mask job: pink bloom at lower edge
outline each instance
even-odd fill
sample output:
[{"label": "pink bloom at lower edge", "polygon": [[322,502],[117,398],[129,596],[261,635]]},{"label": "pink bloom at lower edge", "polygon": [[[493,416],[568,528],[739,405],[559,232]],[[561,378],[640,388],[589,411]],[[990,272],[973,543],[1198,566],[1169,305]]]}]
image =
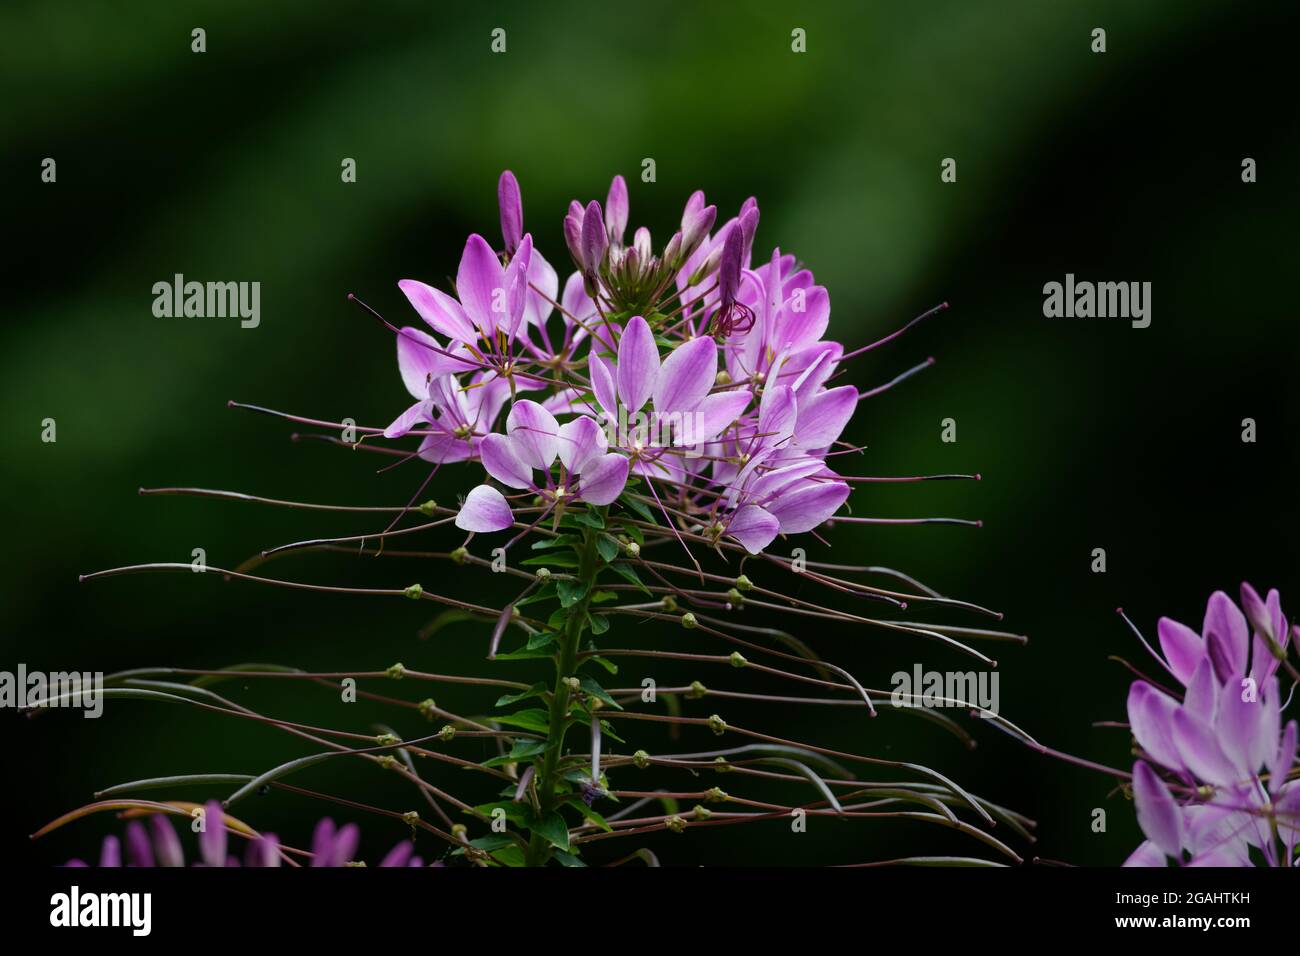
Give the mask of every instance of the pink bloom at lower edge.
[{"label": "pink bloom at lower edge", "polygon": [[1131,730],[1144,756],[1134,767],[1134,791],[1139,823],[1148,839],[1125,865],[1165,865],[1169,858],[1182,865],[1253,865],[1252,852],[1269,865],[1291,865],[1300,828],[1300,782],[1286,782],[1297,758],[1297,722],[1281,723],[1282,693],[1275,671],[1279,662],[1271,647],[1285,647],[1286,634],[1276,590],[1264,601],[1245,583],[1241,592],[1255,597],[1250,619],[1221,591],[1209,599],[1202,636],[1165,617],[1159,623],[1162,664],[1183,688],[1181,699],[1143,679],[1131,684],[1127,707]]},{"label": "pink bloom at lower edge", "polygon": [[[166,815],[154,814],[146,822],[131,820],[125,830],[125,855],[122,840],[112,835],[104,838],[97,866],[102,868],[125,867],[185,867],[187,863],[176,829]],[[204,808],[204,829],[198,834],[199,860],[187,865],[212,867],[278,867],[282,865],[281,847],[275,834],[267,833],[245,841],[242,859],[230,852],[230,841],[220,803],[211,800]],[[310,860],[305,861],[310,867],[341,867],[355,863],[360,837],[360,830],[354,823],[339,827],[329,818],[322,818],[313,831]],[[414,843],[404,840],[394,846],[377,865],[384,867],[423,867],[423,860],[414,854]],[[82,859],[71,859],[64,865],[70,867],[88,867]]]}]

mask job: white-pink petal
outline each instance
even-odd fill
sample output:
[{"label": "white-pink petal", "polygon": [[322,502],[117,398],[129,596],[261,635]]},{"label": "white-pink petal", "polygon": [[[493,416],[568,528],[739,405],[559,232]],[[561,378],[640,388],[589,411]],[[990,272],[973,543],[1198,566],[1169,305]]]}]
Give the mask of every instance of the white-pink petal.
[{"label": "white-pink petal", "polygon": [[617,499],[626,485],[630,463],[627,458],[616,453],[608,453],[594,458],[587,462],[580,475],[578,491],[582,500],[595,505],[607,505]]},{"label": "white-pink petal", "polygon": [[706,397],[717,380],[717,347],[712,338],[700,336],[677,347],[663,360],[653,391],[654,409],[660,413],[692,411]]},{"label": "white-pink petal", "polygon": [[485,533],[503,530],[513,524],[513,515],[505,498],[499,491],[488,485],[479,485],[469,492],[455,520],[455,525],[465,531],[480,533]]},{"label": "white-pink petal", "polygon": [[618,361],[616,375],[618,396],[629,413],[640,410],[649,399],[655,386],[660,367],[658,349],[651,331],[644,318],[635,315],[626,325],[619,342]]},{"label": "white-pink petal", "polygon": [[780,533],[780,523],[776,517],[762,507],[748,503],[735,511],[727,524],[726,533],[740,542],[750,554],[758,554]]},{"label": "white-pink petal", "polygon": [[608,440],[604,430],[591,417],[581,416],[559,427],[558,435],[559,443],[559,457],[566,469],[573,473],[581,473],[584,467],[594,456],[606,454],[608,447]]},{"label": "white-pink petal", "polygon": [[532,483],[532,470],[521,456],[513,438],[497,433],[486,435],[480,444],[480,456],[485,469],[490,475],[509,487],[523,489],[530,487]]},{"label": "white-pink petal", "polygon": [[539,404],[530,400],[521,400],[514,403],[507,417],[507,429],[521,459],[531,468],[549,470],[559,451],[558,433],[559,426],[554,416]]}]

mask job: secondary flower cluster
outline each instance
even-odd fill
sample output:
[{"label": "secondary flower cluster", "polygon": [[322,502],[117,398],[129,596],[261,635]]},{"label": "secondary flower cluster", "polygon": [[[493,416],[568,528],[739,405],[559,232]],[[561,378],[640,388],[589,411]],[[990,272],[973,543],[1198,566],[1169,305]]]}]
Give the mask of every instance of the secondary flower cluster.
[{"label": "secondary flower cluster", "polygon": [[[108,868],[125,866],[140,867],[183,867],[187,865],[183,848],[176,830],[166,815],[159,813],[148,816],[148,826],[139,820],[128,822],[123,840],[111,834],[103,840],[98,866]],[[359,827],[350,823],[338,828],[331,818],[322,818],[315,827],[309,856],[311,867],[339,867],[356,864],[356,853],[360,840]],[[239,858],[229,851],[227,833],[223,808],[218,801],[210,801],[205,808],[206,827],[198,835],[199,860],[191,865],[213,867],[236,867],[241,865]],[[277,867],[281,865],[284,849],[275,835],[267,833],[250,837],[245,847],[242,865],[250,867]],[[423,861],[413,853],[414,843],[403,841],[393,847],[379,863],[381,867],[423,867]],[[82,859],[72,859],[65,865],[71,867],[88,867]]]},{"label": "secondary flower cluster", "polygon": [[1276,589],[1263,600],[1248,583],[1241,584],[1242,611],[1221,590],[1210,597],[1201,633],[1170,619],[1161,617],[1157,630],[1163,656],[1152,653],[1178,688],[1170,693],[1152,681],[1140,680],[1131,685],[1127,706],[1131,729],[1145,757],[1133,766],[1133,788],[1139,823],[1147,838],[1127,860],[1126,866],[1166,866],[1169,860],[1191,866],[1250,866],[1254,857],[1269,865],[1293,865],[1295,845],[1300,838],[1300,781],[1288,781],[1297,752],[1297,721],[1281,726],[1282,701],[1277,672],[1286,657],[1289,637],[1300,637],[1300,627],[1288,630]]},{"label": "secondary flower cluster", "polygon": [[757,268],[750,261],[760,212],[753,198],[715,232],[716,211],[698,191],[687,201],[680,228],[657,254],[644,227],[625,245],[629,203],[623,177],[614,177],[606,203],[572,204],[562,230],[576,269],[561,287],[557,273],[523,229],[523,210],[516,178],[508,170],[500,177],[501,251],[476,234],[469,237],[461,259],[453,296],[413,279],[398,284],[431,332],[409,326],[397,330],[397,358],[403,382],[415,400],[384,432],[388,438],[420,435],[419,455],[433,464],[476,460],[497,484],[481,483],[466,495],[455,524],[469,532],[498,532],[514,525],[523,500],[541,509],[539,520],[576,502],[608,506],[640,477],[664,516],[714,540],[727,536],[755,554],[779,535],[811,531],[832,516],[848,498],[849,486],[825,463],[860,398],[854,386],[827,387],[844,354],[842,345],[826,339],[830,298],[809,271],[778,249]]}]

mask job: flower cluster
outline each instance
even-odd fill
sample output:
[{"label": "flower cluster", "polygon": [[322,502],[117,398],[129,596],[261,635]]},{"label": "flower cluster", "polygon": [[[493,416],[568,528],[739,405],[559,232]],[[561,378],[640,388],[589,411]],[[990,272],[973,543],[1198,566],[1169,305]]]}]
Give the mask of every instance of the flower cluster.
[{"label": "flower cluster", "polygon": [[1241,610],[1224,592],[1215,592],[1209,600],[1201,633],[1166,617],[1157,623],[1161,654],[1152,653],[1173,684],[1172,690],[1145,678],[1131,684],[1127,705],[1130,726],[1143,756],[1133,767],[1133,789],[1139,823],[1147,838],[1127,860],[1127,866],[1165,866],[1170,862],[1194,866],[1294,865],[1294,848],[1300,837],[1300,781],[1288,779],[1295,765],[1298,726],[1294,719],[1281,726],[1282,697],[1277,672],[1286,659],[1289,639],[1300,635],[1300,628],[1288,629],[1276,589],[1263,600],[1248,583],[1241,584]]},{"label": "flower cluster", "polygon": [[524,228],[518,182],[506,171],[499,185],[503,248],[496,252],[481,235],[470,235],[459,265],[454,296],[412,279],[398,285],[432,332],[407,326],[397,331],[397,357],[402,379],[415,401],[383,432],[387,438],[420,435],[419,456],[433,463],[477,461],[500,487],[481,483],[466,495],[455,524],[470,532],[496,532],[514,525],[520,500],[539,503],[542,518],[579,502],[600,506],[615,502],[639,476],[657,511],[696,534],[734,539],[753,555],[781,535],[817,529],[843,505],[851,488],[826,462],[861,397],[854,385],[828,386],[845,354],[841,344],[825,339],[830,314],[829,295],[808,270],[777,249],[757,268],[751,260],[759,213],[754,199],[714,232],[716,210],[699,191],[688,200],[678,229],[658,254],[644,227],[625,245],[629,203],[623,177],[614,177],[606,203],[571,204],[563,232],[576,269],[563,284]]}]

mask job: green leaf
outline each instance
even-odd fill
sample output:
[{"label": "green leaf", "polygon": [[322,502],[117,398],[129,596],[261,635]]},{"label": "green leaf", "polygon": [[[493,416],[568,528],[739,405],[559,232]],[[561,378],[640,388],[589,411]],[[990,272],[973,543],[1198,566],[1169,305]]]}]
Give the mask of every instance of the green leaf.
[{"label": "green leaf", "polygon": [[579,536],[570,534],[562,534],[553,538],[544,538],[534,542],[531,546],[531,550],[544,550],[557,547],[579,543],[581,540]]},{"label": "green leaf", "polygon": [[503,695],[496,701],[495,706],[500,707],[508,706],[533,697],[540,697],[544,695],[546,691],[546,686],[542,681],[534,684],[528,689],[515,694],[507,694]]},{"label": "green leaf", "polygon": [[585,510],[574,514],[574,520],[581,524],[594,529],[604,529],[605,523],[601,515],[596,510]]},{"label": "green leaf", "polygon": [[558,632],[554,630],[546,630],[537,632],[529,636],[526,646],[526,650],[535,650],[549,646],[558,637]]},{"label": "green leaf", "polygon": [[616,592],[605,590],[598,590],[591,595],[590,603],[597,604],[606,602],[617,599],[618,595]]},{"label": "green leaf", "polygon": [[622,504],[634,511],[646,521],[653,524],[657,524],[653,513],[645,503],[626,495],[619,499]]},{"label": "green leaf", "polygon": [[524,867],[526,863],[526,858],[521,848],[513,844],[491,852],[492,858],[507,867]]},{"label": "green leaf", "polygon": [[620,552],[621,548],[619,543],[614,539],[606,535],[602,535],[597,539],[596,544],[597,550],[603,560],[607,563],[614,561]]},{"label": "green leaf", "polygon": [[603,735],[621,744],[626,744],[626,742],[614,729],[610,722],[602,719],[600,722]]},{"label": "green leaf", "polygon": [[529,825],[533,832],[539,834],[554,846],[566,852],[570,849],[568,826],[562,815],[555,811],[553,811],[540,818],[534,818]]},{"label": "green leaf", "polygon": [[588,586],[585,582],[573,580],[562,580],[557,582],[557,594],[563,608],[569,608],[582,599],[588,591]]},{"label": "green leaf", "polygon": [[494,767],[512,763],[517,763],[539,755],[545,752],[551,746],[547,741],[531,740],[516,740],[510,753],[481,762],[482,767]]},{"label": "green leaf", "polygon": [[574,854],[559,850],[555,850],[553,854],[554,858],[560,862],[563,866],[570,867],[586,867],[586,864]]},{"label": "green leaf", "polygon": [[615,563],[608,566],[627,581],[635,586],[647,595],[652,596],[651,593],[641,580],[636,571],[629,565],[625,563]]},{"label": "green leaf", "polygon": [[542,555],[526,559],[519,563],[523,566],[543,566],[551,568],[557,567],[566,568],[579,568],[579,558],[573,553],[559,553],[548,555]]},{"label": "green leaf", "polygon": [[498,723],[544,734],[549,731],[549,715],[546,710],[539,708],[530,708],[508,715],[491,718]]},{"label": "green leaf", "polygon": [[496,655],[495,660],[501,661],[547,659],[552,656],[550,652],[544,648],[532,649],[524,647],[512,652],[500,653]]},{"label": "green leaf", "polygon": [[522,607],[536,603],[551,601],[555,599],[556,595],[556,591],[554,583],[548,583],[533,593],[515,603],[515,607]]},{"label": "green leaf", "polygon": [[610,622],[608,616],[598,614],[587,616],[593,635],[601,635],[607,632],[610,628]]},{"label": "green leaf", "polygon": [[566,802],[577,810],[586,819],[608,833],[614,830],[601,814],[592,808],[579,796],[569,798]]},{"label": "green leaf", "polygon": [[588,675],[582,675],[579,679],[583,691],[590,695],[595,697],[607,706],[609,706],[617,710],[623,709],[608,693],[600,684]]},{"label": "green leaf", "polygon": [[584,659],[583,663],[594,663],[602,667],[612,675],[616,675],[619,671],[618,666],[611,661],[598,655],[592,655]]}]

